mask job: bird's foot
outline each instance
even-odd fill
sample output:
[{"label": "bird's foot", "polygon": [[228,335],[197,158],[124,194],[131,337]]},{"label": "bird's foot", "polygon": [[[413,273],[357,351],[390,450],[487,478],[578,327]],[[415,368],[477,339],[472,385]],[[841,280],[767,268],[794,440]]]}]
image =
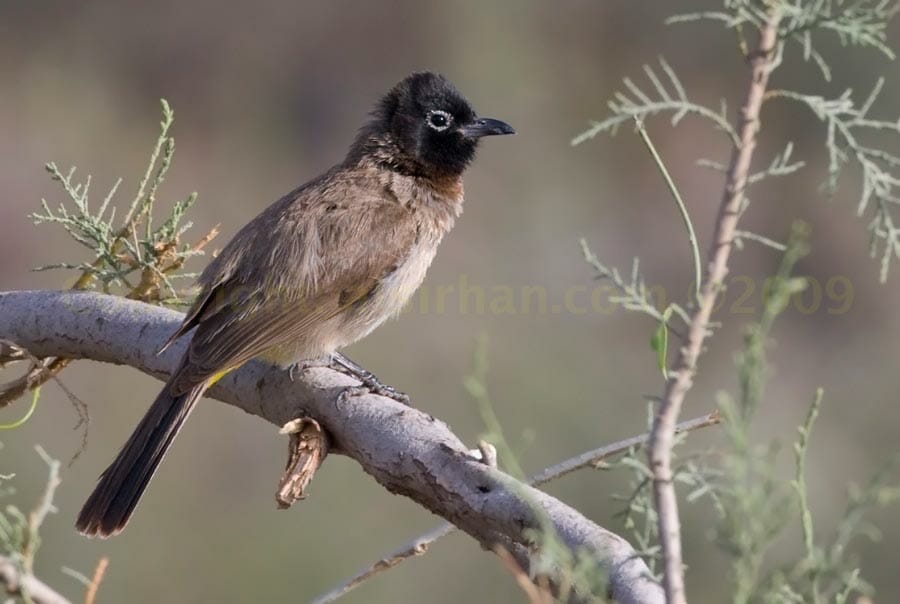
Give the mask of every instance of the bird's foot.
[{"label": "bird's foot", "polygon": [[397,390],[394,388],[381,382],[373,375],[371,380],[361,380],[364,387],[374,394],[392,399],[404,405],[411,406],[411,399],[407,394]]},{"label": "bird's foot", "polygon": [[348,389],[349,390],[356,390],[347,396],[354,396],[360,393],[357,389],[362,388],[371,393],[393,399],[405,405],[410,406],[410,397],[404,393],[399,391],[394,388],[383,383],[372,373],[362,367],[340,353],[334,353],[332,356],[331,367],[336,370],[346,374],[360,381],[361,386]]}]

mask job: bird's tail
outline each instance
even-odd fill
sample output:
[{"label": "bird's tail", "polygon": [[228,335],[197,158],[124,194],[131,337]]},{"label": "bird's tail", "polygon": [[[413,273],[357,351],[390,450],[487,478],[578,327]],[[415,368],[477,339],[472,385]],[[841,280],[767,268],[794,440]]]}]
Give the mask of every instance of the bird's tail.
[{"label": "bird's tail", "polygon": [[170,392],[169,383],[164,387],[112,464],[103,472],[94,490],[84,505],[76,522],[76,529],[85,536],[108,537],[123,530],[166,452],[196,403],[211,383],[207,380],[185,393],[173,396]]}]

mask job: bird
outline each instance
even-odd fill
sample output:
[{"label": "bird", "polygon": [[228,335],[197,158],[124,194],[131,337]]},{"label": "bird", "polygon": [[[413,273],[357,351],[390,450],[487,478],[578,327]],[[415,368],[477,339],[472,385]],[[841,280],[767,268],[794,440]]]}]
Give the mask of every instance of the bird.
[{"label": "bird", "polygon": [[363,384],[395,393],[340,353],[341,349],[363,338],[390,317],[396,316],[421,284],[443,237],[451,230],[463,207],[463,174],[474,159],[482,137],[515,133],[504,121],[479,116],[458,89],[443,75],[423,70],[405,77],[377,102],[342,162],[278,199],[240,229],[197,278],[199,293],[182,322],[159,352],[184,336],[191,339],[170,377],[118,455],[101,476],[77,518],[76,529],[86,536],[104,538],[122,532],[176,436],[203,393],[229,372],[256,357],[289,369],[318,359],[358,376]]}]

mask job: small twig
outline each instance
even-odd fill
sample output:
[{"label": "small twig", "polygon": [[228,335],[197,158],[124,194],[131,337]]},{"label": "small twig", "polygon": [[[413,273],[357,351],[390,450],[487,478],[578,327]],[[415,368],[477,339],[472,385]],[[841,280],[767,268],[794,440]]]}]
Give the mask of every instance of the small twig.
[{"label": "small twig", "polygon": [[25,360],[31,360],[31,365],[25,374],[5,384],[0,384],[0,408],[6,407],[24,394],[27,390],[39,387],[54,375],[54,366],[59,359],[52,358],[38,359],[12,342],[0,341],[0,345],[6,350],[11,350],[15,356],[4,356],[4,363]]},{"label": "small twig", "polygon": [[593,122],[590,128],[573,139],[571,145],[578,145],[602,132],[615,132],[619,125],[631,118],[642,118],[659,114],[665,112],[673,114],[672,124],[677,125],[687,114],[694,114],[708,119],[727,135],[734,145],[738,145],[740,141],[737,134],[727,119],[724,103],[720,114],[704,106],[691,102],[687,97],[686,91],[673,69],[664,59],[660,58],[660,64],[664,77],[662,77],[648,65],[644,65],[644,71],[654,90],[648,94],[643,91],[629,78],[622,80],[627,92],[617,91],[608,105],[612,112],[611,116],[599,122]]},{"label": "small twig", "polygon": [[811,576],[811,589],[818,602],[819,595],[819,581],[818,570],[816,565],[817,551],[815,546],[813,520],[809,505],[806,478],[806,458],[811,430],[820,410],[824,392],[821,387],[817,389],[805,420],[798,430],[800,439],[794,444],[794,450],[796,462],[796,472],[793,486],[797,493],[800,510],[805,554]]},{"label": "small twig", "polygon": [[37,406],[37,402],[40,396],[40,387],[37,387],[32,390],[32,401],[26,413],[19,419],[6,424],[0,424],[0,430],[10,430],[15,429],[25,424],[29,420]]},{"label": "small twig", "polygon": [[7,593],[12,596],[22,596],[27,595],[34,604],[71,604],[70,601],[30,573],[22,573],[15,563],[7,557],[0,555],[0,581],[4,586]]},{"label": "small twig", "polygon": [[709,264],[697,307],[692,316],[685,345],[680,350],[654,418],[648,449],[648,459],[653,478],[654,502],[658,517],[659,537],[663,555],[663,586],[669,604],[686,604],[681,545],[681,532],[672,466],[672,450],[675,440],[675,427],[686,395],[692,386],[698,360],[709,332],[711,317],[728,271],[728,265],[738,221],[744,204],[744,193],[757,140],[760,113],[770,74],[777,61],[778,28],[781,18],[780,9],[774,5],[761,29],[757,50],[750,55],[751,72],[749,85],[740,120],[740,142],[734,146],[726,179],[726,184],[715,225],[713,242],[709,252]]},{"label": "small twig", "polygon": [[[664,317],[664,313],[657,309],[639,271],[639,260],[636,256],[633,261],[630,282],[625,280],[617,268],[605,266],[590,248],[586,240],[582,238],[580,242],[585,261],[595,269],[598,278],[609,279],[614,287],[620,292],[620,296],[610,296],[609,300],[620,305],[627,310],[638,312],[642,313],[654,319],[657,323],[666,324],[668,330],[682,340],[686,337],[685,333],[673,325]],[[691,321],[685,310],[678,305],[673,303],[667,307],[687,325]]]},{"label": "small twig", "polygon": [[13,351],[13,356],[9,356],[15,360],[30,360],[32,365],[25,375],[7,384],[0,386],[0,408],[6,406],[30,389],[33,393],[32,404],[25,417],[17,423],[0,427],[4,430],[17,427],[26,421],[34,411],[39,391],[43,384],[52,379],[66,395],[76,412],[78,419],[73,429],[77,429],[83,426],[81,444],[69,460],[68,465],[71,466],[74,462],[87,447],[90,418],[87,404],[71,391],[57,374],[68,364],[69,360],[55,357],[39,358],[12,342],[0,340],[0,349],[7,349]]},{"label": "small twig", "polygon": [[[407,559],[425,554],[433,543],[455,531],[457,527],[451,523],[446,522],[421,535],[414,540],[373,563],[337,587],[313,600],[312,604],[327,604],[337,600],[377,574],[390,569]],[[534,475],[528,480],[531,486],[539,486],[577,470],[591,466],[597,467],[605,459],[645,445],[650,437],[648,432],[615,443],[591,450],[549,467]],[[688,432],[720,423],[721,419],[718,410],[706,415],[682,422],[676,428],[677,432]]]},{"label": "small twig", "polygon": [[89,584],[88,584],[84,602],[86,604],[94,604],[97,592],[107,570],[109,562],[109,558],[104,556],[99,560]]},{"label": "small twig", "polygon": [[[575,471],[590,466],[599,468],[604,460],[632,449],[645,446],[651,434],[647,433],[636,436],[586,452],[547,468],[531,477],[530,482],[533,486],[539,486]],[[718,409],[709,414],[681,422],[676,427],[676,434],[685,433],[718,424],[722,421]]]},{"label": "small twig", "polygon": [[788,249],[786,245],[764,236],[750,231],[736,230],[734,234],[734,240],[735,244],[741,244],[745,240],[753,241],[762,245],[783,253]]},{"label": "small twig", "polygon": [[0,340],[0,368],[4,367],[6,364],[20,361],[28,359],[28,352],[14,343],[4,340]]},{"label": "small twig", "polygon": [[280,429],[279,434],[290,434],[287,463],[276,493],[276,501],[279,509],[286,509],[298,500],[305,498],[308,485],[328,454],[329,444],[327,435],[318,422],[311,418],[305,417],[290,421]]},{"label": "small twig", "polygon": [[701,259],[698,242],[694,228],[688,212],[680,193],[656,148],[649,136],[644,125],[641,117],[635,116],[634,120],[637,132],[647,148],[655,162],[659,171],[663,177],[672,196],[687,230],[694,265],[695,283],[695,297],[699,299],[702,276]]},{"label": "small twig", "polygon": [[498,466],[498,455],[496,447],[490,443],[484,440],[480,440],[478,444],[478,450],[482,463],[496,469]]},{"label": "small twig", "polygon": [[48,514],[55,509],[53,503],[55,492],[60,483],[59,472],[60,463],[48,455],[41,446],[35,446],[36,450],[48,466],[49,470],[49,477],[43,494],[37,506],[29,513],[26,533],[22,550],[23,569],[28,574],[32,574],[35,554],[40,544],[39,530]]},{"label": "small twig", "polygon": [[395,566],[407,559],[425,554],[433,543],[439,539],[455,531],[457,527],[448,522],[439,526],[400,549],[380,559],[339,586],[311,601],[311,604],[327,604],[337,600],[374,576]]},{"label": "small twig", "polygon": [[[160,99],[164,118],[160,124],[160,134],[153,149],[144,175],[139,184],[138,189],[123,222],[123,229],[127,229],[131,225],[136,225],[137,217],[144,213],[151,201],[159,182],[151,185],[151,194],[145,196],[146,188],[152,176],[160,155],[164,148],[168,151],[168,144],[171,139],[168,133],[174,121],[174,113],[165,99]],[[164,163],[158,170],[163,174],[168,166]]]}]

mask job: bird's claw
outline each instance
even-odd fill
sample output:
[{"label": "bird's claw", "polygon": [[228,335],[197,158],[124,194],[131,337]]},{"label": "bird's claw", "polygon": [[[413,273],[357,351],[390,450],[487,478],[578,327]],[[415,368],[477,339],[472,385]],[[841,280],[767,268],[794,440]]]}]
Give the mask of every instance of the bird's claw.
[{"label": "bird's claw", "polygon": [[401,392],[390,386],[384,384],[373,377],[372,381],[363,381],[363,386],[368,389],[371,393],[388,398],[390,398],[407,406],[411,406],[411,398],[405,393]]},{"label": "bird's claw", "polygon": [[[370,393],[389,398],[408,406],[411,404],[410,397],[404,393],[399,391],[394,388],[383,383],[373,374],[360,366],[340,353],[336,353],[332,356],[331,367],[360,381],[360,386],[354,388],[362,388]],[[360,394],[356,392],[347,396]]]},{"label": "bird's claw", "polygon": [[348,386],[341,391],[338,397],[338,404],[346,403],[351,398],[368,394],[373,394],[389,398],[407,406],[411,405],[410,397],[404,393],[398,391],[392,387],[383,384],[377,381],[365,380],[361,380],[361,384],[357,386]]}]

